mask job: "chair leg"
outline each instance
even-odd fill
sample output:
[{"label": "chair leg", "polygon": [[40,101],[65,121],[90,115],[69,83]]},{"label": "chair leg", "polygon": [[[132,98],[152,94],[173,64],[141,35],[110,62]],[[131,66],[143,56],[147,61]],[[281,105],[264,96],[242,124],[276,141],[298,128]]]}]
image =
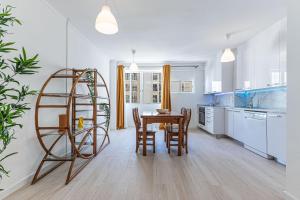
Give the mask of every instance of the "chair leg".
[{"label": "chair leg", "polygon": [[155,153],[156,146],[155,141],[155,133],[153,136],[153,153]]},{"label": "chair leg", "polygon": [[167,142],[167,132],[165,127],[164,132],[164,141]]},{"label": "chair leg", "polygon": [[167,134],[167,140],[168,150],[168,154],[170,154],[170,149],[171,147],[170,142],[171,138],[170,140],[170,134]]},{"label": "chair leg", "polygon": [[186,139],[185,144],[186,154],[188,154],[188,134],[185,135],[185,141]]},{"label": "chair leg", "polygon": [[168,144],[169,144],[168,141],[168,135],[169,135],[167,131],[165,129],[165,134],[166,142],[165,140],[167,149],[169,147]]},{"label": "chair leg", "polygon": [[136,153],[138,153],[139,143],[139,138],[137,133],[136,135]]}]

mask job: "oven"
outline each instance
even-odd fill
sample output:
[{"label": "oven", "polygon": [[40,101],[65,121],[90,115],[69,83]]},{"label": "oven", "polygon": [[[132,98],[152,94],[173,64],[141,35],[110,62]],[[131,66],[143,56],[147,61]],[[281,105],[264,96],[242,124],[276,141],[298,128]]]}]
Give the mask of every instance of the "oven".
[{"label": "oven", "polygon": [[205,126],[205,107],[199,106],[198,109],[199,116],[198,117],[198,122],[200,125]]}]

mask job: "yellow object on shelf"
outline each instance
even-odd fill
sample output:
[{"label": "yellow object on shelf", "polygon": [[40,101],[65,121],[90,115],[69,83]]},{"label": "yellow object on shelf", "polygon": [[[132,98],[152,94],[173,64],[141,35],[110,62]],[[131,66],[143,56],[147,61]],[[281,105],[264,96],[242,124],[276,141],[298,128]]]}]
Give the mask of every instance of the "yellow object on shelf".
[{"label": "yellow object on shelf", "polygon": [[84,128],[84,118],[83,117],[79,117],[78,125],[78,129],[81,130]]}]

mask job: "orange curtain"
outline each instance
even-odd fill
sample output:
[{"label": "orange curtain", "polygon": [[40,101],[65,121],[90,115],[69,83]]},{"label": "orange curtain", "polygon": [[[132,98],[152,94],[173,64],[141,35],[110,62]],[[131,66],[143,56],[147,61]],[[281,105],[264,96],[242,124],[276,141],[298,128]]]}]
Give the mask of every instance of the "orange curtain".
[{"label": "orange curtain", "polygon": [[[170,78],[171,66],[169,65],[164,65],[163,68],[163,78],[162,95],[161,108],[164,109],[169,109],[167,110],[171,111],[171,101]],[[160,124],[160,129],[164,129],[164,124]]]},{"label": "orange curtain", "polygon": [[171,100],[170,83],[170,78],[171,66],[169,65],[164,65],[163,68],[163,82],[162,93],[162,97],[161,108],[164,109],[169,109],[167,110],[171,111]]},{"label": "orange curtain", "polygon": [[119,129],[124,129],[124,66],[122,65],[118,65],[117,72],[117,113],[116,128]]}]

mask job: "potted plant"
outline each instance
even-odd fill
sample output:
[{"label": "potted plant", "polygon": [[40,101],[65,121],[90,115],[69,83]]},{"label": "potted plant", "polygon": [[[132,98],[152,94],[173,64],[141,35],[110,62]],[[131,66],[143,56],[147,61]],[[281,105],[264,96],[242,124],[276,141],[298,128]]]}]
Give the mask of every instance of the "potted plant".
[{"label": "potted plant", "polygon": [[38,66],[38,55],[31,57],[27,56],[25,48],[23,47],[18,57],[8,58],[13,52],[18,53],[18,50],[13,47],[14,42],[6,42],[5,37],[8,33],[9,28],[15,25],[21,25],[21,22],[12,15],[13,7],[11,6],[4,6],[0,4],[0,76],[0,179],[2,179],[4,175],[9,176],[9,170],[4,167],[3,161],[17,152],[5,152],[8,146],[15,137],[15,130],[18,128],[22,128],[22,124],[19,123],[19,119],[23,117],[25,111],[30,109],[30,105],[26,101],[26,96],[35,95],[38,91],[32,90],[28,86],[19,81],[21,77],[35,74],[40,67]]}]

